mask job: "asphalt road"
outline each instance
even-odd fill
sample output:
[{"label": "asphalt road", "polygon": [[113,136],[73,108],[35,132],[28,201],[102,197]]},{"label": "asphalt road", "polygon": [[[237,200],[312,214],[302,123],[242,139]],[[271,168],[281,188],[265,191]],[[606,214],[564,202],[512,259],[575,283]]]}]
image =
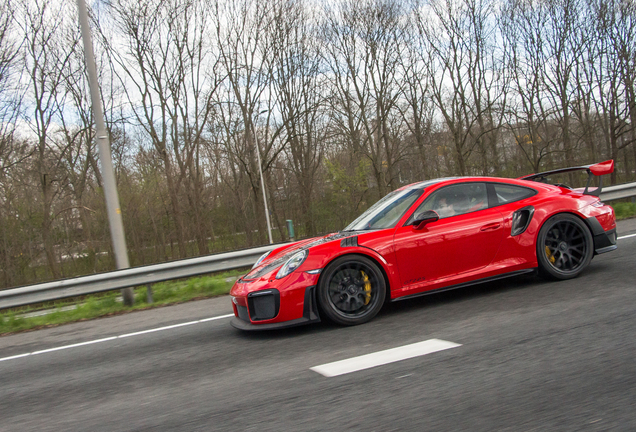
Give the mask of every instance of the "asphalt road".
[{"label": "asphalt road", "polygon": [[[636,431],[636,236],[619,240],[619,250],[595,257],[589,269],[578,279],[555,283],[532,277],[516,278],[391,304],[374,321],[362,326],[343,328],[321,324],[278,332],[247,334],[231,328],[228,318],[200,322],[196,321],[231,313],[229,298],[225,297],[42,330],[0,338],[0,431],[117,431],[121,430],[322,431],[328,430],[409,431]],[[462,345],[451,349],[329,378],[312,371],[311,367],[437,338]],[[619,224],[619,236],[636,232],[636,220]],[[138,334],[131,333],[160,328],[164,329]]]}]

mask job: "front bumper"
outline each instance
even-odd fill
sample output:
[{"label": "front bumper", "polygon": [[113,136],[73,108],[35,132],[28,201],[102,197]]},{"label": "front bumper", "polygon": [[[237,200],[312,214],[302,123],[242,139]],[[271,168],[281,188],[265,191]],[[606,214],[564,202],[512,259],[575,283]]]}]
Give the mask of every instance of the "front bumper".
[{"label": "front bumper", "polygon": [[[253,300],[258,299],[260,291],[255,291],[256,296],[248,294],[247,305],[233,304],[235,315],[231,322],[232,326],[240,330],[252,331],[255,330],[269,330],[285,328],[308,324],[315,322],[320,322],[320,319],[317,307],[315,293],[316,286],[310,286],[305,289],[302,317],[286,321],[274,322],[254,323],[259,321],[259,306]],[[260,308],[269,312],[275,317],[279,315],[279,309],[271,312],[269,310],[269,305]],[[280,299],[276,307],[280,308]],[[279,292],[276,290],[266,290],[273,291]],[[276,292],[271,295],[276,295]],[[275,298],[274,305],[276,305]]]}]

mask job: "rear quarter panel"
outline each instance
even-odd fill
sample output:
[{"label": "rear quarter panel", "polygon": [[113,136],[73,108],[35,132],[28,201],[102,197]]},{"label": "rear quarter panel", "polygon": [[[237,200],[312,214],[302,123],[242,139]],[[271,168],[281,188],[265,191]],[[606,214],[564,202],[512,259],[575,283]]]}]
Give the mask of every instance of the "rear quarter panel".
[{"label": "rear quarter panel", "polygon": [[[499,206],[504,218],[504,240],[489,269],[505,269],[512,271],[523,268],[529,268],[538,266],[536,251],[536,244],[539,232],[544,223],[551,217],[560,213],[570,213],[579,217],[583,220],[590,216],[584,209],[593,208],[590,204],[599,200],[595,197],[574,192],[570,190],[555,186],[530,181],[518,180],[511,180],[507,183],[522,185],[536,190],[537,194],[526,199]],[[524,233],[516,236],[511,236],[512,222],[512,216],[515,211],[529,205],[533,206],[535,210],[532,220]]]}]

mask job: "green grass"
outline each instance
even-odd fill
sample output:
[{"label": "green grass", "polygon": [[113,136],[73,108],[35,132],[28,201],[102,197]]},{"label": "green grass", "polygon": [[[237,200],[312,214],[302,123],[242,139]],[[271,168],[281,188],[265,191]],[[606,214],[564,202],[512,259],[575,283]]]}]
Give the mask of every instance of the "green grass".
[{"label": "green grass", "polygon": [[[119,291],[114,291],[96,295],[86,296],[77,303],[66,301],[51,303],[35,308],[31,307],[15,308],[0,313],[0,335],[35,329],[129,312],[185,302],[193,300],[212,297],[229,293],[236,277],[245,273],[243,269],[210,276],[198,277],[180,281],[173,281],[158,283],[152,286],[153,303],[147,303],[147,290],[145,286],[134,289],[135,303],[131,308],[118,301]],[[21,315],[43,309],[55,309],[55,311],[46,315],[34,317],[22,317]],[[77,304],[76,309],[66,311],[62,308]]]},{"label": "green grass", "polygon": [[617,202],[611,204],[615,211],[617,220],[620,220],[629,218],[636,217],[636,203],[632,202]]}]

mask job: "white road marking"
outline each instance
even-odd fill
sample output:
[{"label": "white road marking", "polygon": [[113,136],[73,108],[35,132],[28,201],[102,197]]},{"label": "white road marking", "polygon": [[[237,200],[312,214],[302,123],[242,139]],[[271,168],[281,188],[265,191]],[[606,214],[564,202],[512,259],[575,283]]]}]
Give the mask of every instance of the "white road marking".
[{"label": "white road marking", "polygon": [[194,321],[190,322],[187,322],[174,325],[168,326],[152,329],[131,333],[118,336],[118,338],[124,338],[136,336],[144,334],[152,333],[176,328],[191,325],[197,324],[201,321]]},{"label": "white road marking", "polygon": [[444,350],[461,346],[460,344],[437,339],[431,339],[425,341],[399,347],[334,362],[313,367],[310,369],[326,377],[332,377],[354,372],[412,358]]},{"label": "white road marking", "polygon": [[74,348],[83,346],[111,341],[117,339],[131,337],[149,333],[168,330],[180,327],[212,321],[232,317],[234,317],[234,314],[226,314],[228,315],[223,315],[189,322],[142,331],[110,337],[84,342],[68,345],[42,350],[12,356],[8,357],[0,358],[0,362],[36,355]]},{"label": "white road marking", "polygon": [[26,354],[22,354],[9,357],[8,357],[1,359],[0,360],[1,361],[16,359],[24,357],[31,355],[32,354],[28,353]]},{"label": "white road marking", "polygon": [[48,349],[37,351],[30,353],[31,355],[35,355],[47,353],[62,350],[88,345],[109,341],[117,339],[117,337],[110,337],[106,338],[90,341],[69,345]]},{"label": "white road marking", "polygon": [[235,314],[229,314],[221,316],[220,316],[203,319],[199,320],[200,323],[207,322],[222,319],[235,316],[233,315]]},{"label": "white road marking", "polygon": [[635,237],[636,235],[636,234],[632,234],[623,236],[617,238],[617,240],[621,240],[626,238]]}]

